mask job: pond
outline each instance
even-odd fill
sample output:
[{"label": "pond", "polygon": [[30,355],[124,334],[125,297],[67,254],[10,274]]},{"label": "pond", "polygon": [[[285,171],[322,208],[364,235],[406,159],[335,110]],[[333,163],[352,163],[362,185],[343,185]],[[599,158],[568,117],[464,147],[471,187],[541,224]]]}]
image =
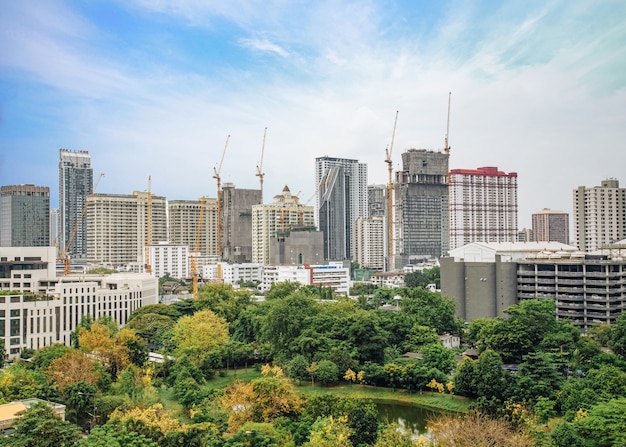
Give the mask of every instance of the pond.
[{"label": "pond", "polygon": [[384,400],[374,400],[378,410],[378,421],[386,423],[397,423],[405,432],[410,433],[414,436],[426,433],[426,426],[429,418],[442,413],[435,410],[425,408],[401,402]]}]

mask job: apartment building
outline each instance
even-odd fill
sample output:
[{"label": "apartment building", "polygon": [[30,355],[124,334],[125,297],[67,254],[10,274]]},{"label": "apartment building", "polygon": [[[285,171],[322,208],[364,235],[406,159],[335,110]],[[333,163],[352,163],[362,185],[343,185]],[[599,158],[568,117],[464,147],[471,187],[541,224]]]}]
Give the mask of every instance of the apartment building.
[{"label": "apartment building", "polygon": [[[194,252],[197,245],[198,251],[201,255],[212,256],[219,256],[219,251],[217,245],[217,232],[218,224],[217,199],[206,198],[197,200],[172,200],[168,201],[168,228],[169,242],[172,244],[189,246],[189,252]],[[202,209],[202,218],[199,217]]]},{"label": "apartment building", "polygon": [[0,246],[16,247],[51,246],[50,225],[50,191],[49,187],[22,184],[23,185],[9,185],[0,187]]},{"label": "apartment building", "polygon": [[560,242],[564,244],[569,244],[570,237],[569,232],[569,214],[563,211],[555,210],[545,208],[532,214],[532,240],[537,242],[546,241],[551,241]]},{"label": "apartment building", "polygon": [[355,223],[354,232],[354,242],[352,260],[358,262],[361,267],[365,268],[381,270],[385,268],[385,235],[384,231],[385,225],[385,218],[382,214],[369,218],[358,218]]}]

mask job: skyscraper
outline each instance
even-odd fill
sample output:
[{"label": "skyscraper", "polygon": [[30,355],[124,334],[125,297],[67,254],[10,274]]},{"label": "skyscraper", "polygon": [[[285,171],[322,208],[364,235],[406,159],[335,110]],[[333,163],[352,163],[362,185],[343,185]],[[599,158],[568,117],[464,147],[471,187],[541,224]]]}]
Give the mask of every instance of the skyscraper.
[{"label": "skyscraper", "polygon": [[242,263],[251,262],[252,258],[252,207],[261,203],[261,193],[260,189],[242,189],[236,188],[234,183],[227,183],[223,185],[220,199],[221,213],[221,254],[222,260],[233,263]]},{"label": "skyscraper", "polygon": [[359,217],[368,217],[367,165],[356,160],[336,158],[326,156],[316,158],[315,174],[316,186],[316,222],[319,230],[324,233],[324,259],[329,260],[341,260],[350,259],[352,255],[353,235],[353,227]]},{"label": "skyscraper", "polygon": [[450,250],[474,242],[517,242],[518,226],[517,172],[506,173],[499,171],[497,167],[482,167],[475,170],[461,169],[450,170]]},{"label": "skyscraper", "polygon": [[626,188],[619,188],[619,182],[615,179],[602,180],[601,185],[589,188],[581,186],[573,191],[573,205],[575,232],[575,238],[579,249],[583,251],[595,251],[603,245],[614,243],[626,238]]},{"label": "skyscraper", "polygon": [[93,170],[91,166],[91,157],[87,151],[73,151],[65,149],[60,149],[59,174],[59,204],[61,223],[61,240],[57,243],[64,250],[75,228],[75,234],[66,253],[72,260],[85,260],[87,256],[87,238],[85,221],[81,217],[87,198],[93,191]]},{"label": "skyscraper", "polygon": [[48,187],[29,185],[12,185],[0,187],[0,246],[11,247],[36,247],[50,246],[50,192]]},{"label": "skyscraper", "polygon": [[189,246],[189,252],[195,252],[196,243],[200,255],[209,256],[218,256],[217,239],[217,201],[214,197],[210,199],[205,199],[205,202],[200,231],[200,239],[197,241],[201,204],[201,200],[174,200],[168,201],[168,220],[169,242],[173,244],[180,244]]},{"label": "skyscraper", "polygon": [[449,154],[422,149],[410,149],[402,154],[402,171],[396,173],[396,181],[395,192],[396,197],[394,227],[394,257],[393,264],[396,269],[400,266],[417,262],[427,258],[438,258],[447,252],[449,243],[448,200],[448,168]]},{"label": "skyscraper", "polygon": [[564,244],[569,244],[569,216],[567,212],[543,208],[545,209],[532,214],[532,240],[537,242],[546,241],[560,242]]}]

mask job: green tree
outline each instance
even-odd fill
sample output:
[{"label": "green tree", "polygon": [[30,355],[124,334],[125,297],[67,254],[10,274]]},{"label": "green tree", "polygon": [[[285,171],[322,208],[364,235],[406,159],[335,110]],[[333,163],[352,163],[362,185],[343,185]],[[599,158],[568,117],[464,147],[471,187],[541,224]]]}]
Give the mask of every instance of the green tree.
[{"label": "green tree", "polygon": [[132,431],[128,431],[125,425],[118,423],[95,427],[87,438],[82,440],[78,443],[78,447],[159,447],[159,444],[143,435]]},{"label": "green tree", "polygon": [[196,366],[198,365],[206,353],[219,346],[226,344],[228,340],[228,326],[224,319],[218,316],[210,310],[206,309],[198,312],[191,316],[185,316],[180,318],[172,330],[172,340],[176,347],[174,352],[177,357],[186,356],[190,358]]},{"label": "green tree", "polygon": [[315,379],[320,383],[328,385],[334,383],[338,380],[339,374],[339,370],[336,364],[329,360],[322,360],[317,364],[317,368],[315,372]]},{"label": "green tree", "polygon": [[306,443],[304,447],[335,447],[339,446],[346,447],[350,447],[353,445],[349,439],[351,434],[350,430],[348,426],[346,417],[336,418],[330,416],[328,417],[318,418],[312,426],[310,437],[310,442]]},{"label": "green tree", "polygon": [[561,421],[556,425],[550,434],[550,438],[555,447],[586,447],[587,445],[584,439],[570,422]]},{"label": "green tree", "polygon": [[24,413],[14,424],[14,433],[3,438],[0,438],[3,445],[14,447],[22,446],[29,447],[66,447],[75,446],[81,437],[80,430],[74,425],[61,419],[55,415],[51,407],[45,403],[36,403],[27,410]]},{"label": "green tree", "polygon": [[600,323],[593,326],[587,330],[587,335],[598,342],[601,346],[606,347],[608,346],[611,338],[612,326],[608,323]]},{"label": "green tree", "polygon": [[620,398],[597,404],[585,415],[576,419],[574,425],[579,433],[586,439],[590,441],[592,446],[605,446],[620,447],[626,445],[626,419],[624,415],[626,412],[626,398]]},{"label": "green tree", "polygon": [[307,370],[309,363],[306,358],[302,355],[297,355],[289,362],[287,367],[288,375],[291,379],[296,380],[301,384],[301,382],[309,379],[309,374]]},{"label": "green tree", "polygon": [[235,291],[231,285],[227,284],[207,284],[200,290],[197,302],[195,303],[198,310],[206,309],[210,309],[217,315],[225,319],[229,324],[236,320],[243,309],[250,305],[252,297],[250,293],[245,290]]},{"label": "green tree", "polygon": [[610,338],[608,344],[615,354],[619,355],[622,359],[626,359],[626,311],[617,318],[614,325],[612,326]]},{"label": "green tree", "polygon": [[451,298],[443,296],[437,292],[431,292],[422,288],[414,288],[412,289],[405,289],[406,296],[403,296],[400,303],[402,310],[410,315],[414,323],[420,325],[434,328],[438,334],[451,333],[457,335],[460,331],[459,323],[455,317],[455,303]]},{"label": "green tree", "polygon": [[451,349],[445,347],[439,343],[432,343],[425,346],[420,350],[423,355],[422,361],[423,361],[427,368],[435,368],[448,375],[456,365],[454,353]]}]

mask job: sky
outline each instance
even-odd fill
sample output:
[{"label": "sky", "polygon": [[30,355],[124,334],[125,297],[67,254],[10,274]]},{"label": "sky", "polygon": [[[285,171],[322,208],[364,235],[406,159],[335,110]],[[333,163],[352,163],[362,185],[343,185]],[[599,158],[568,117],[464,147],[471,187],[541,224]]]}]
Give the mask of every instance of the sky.
[{"label": "sky", "polygon": [[391,143],[396,110],[398,117],[392,153],[394,169],[401,170],[401,154],[410,148],[443,150],[447,126],[448,100],[451,91],[449,132],[451,169],[473,169],[487,165],[518,174],[519,227],[531,227],[531,214],[545,207],[572,212],[572,190],[579,186],[596,186],[606,178],[617,178],[626,188],[626,3],[622,0],[489,1],[357,0],[92,0],[87,2],[26,0],[0,2],[0,186],[25,183],[51,187],[51,207],[58,207],[58,149],[87,150],[91,155],[95,178],[104,173],[96,192],[122,194],[147,190],[150,175],[152,193],[173,200],[217,196],[215,173],[218,168],[222,183],[231,182],[239,188],[258,188],[257,165],[264,171],[264,203],[268,203],[286,186],[308,204],[315,191],[314,158],[325,156],[355,159],[368,164],[368,184],[384,184],[387,180],[386,149]]}]

